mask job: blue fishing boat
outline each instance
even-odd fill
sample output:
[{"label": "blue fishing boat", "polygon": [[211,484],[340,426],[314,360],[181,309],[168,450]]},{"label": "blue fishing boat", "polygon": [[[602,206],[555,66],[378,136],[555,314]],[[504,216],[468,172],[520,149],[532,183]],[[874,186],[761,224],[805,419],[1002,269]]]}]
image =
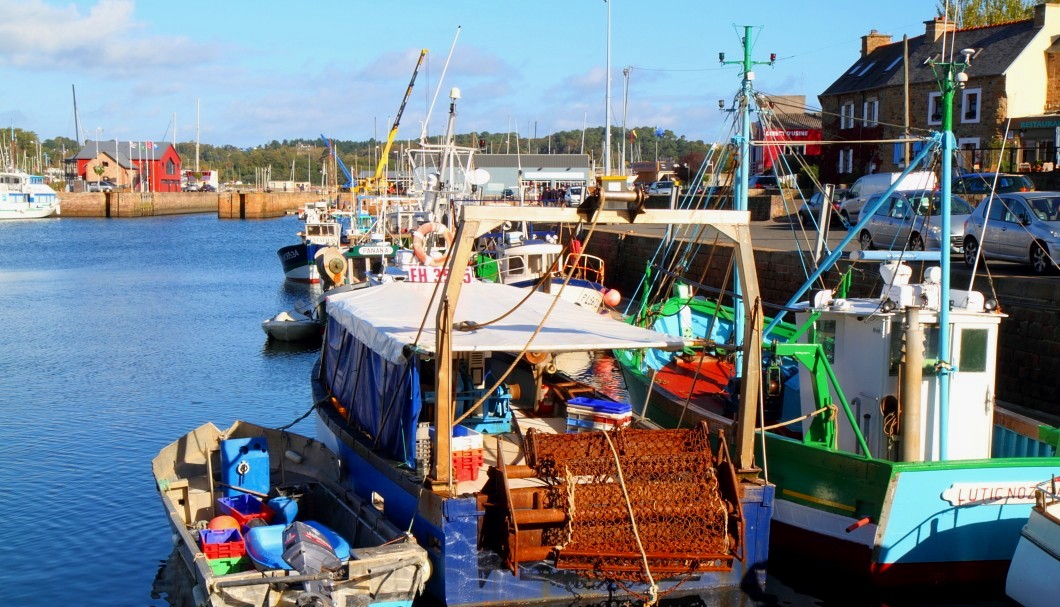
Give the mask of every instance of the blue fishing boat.
[{"label": "blue fishing boat", "polygon": [[[318,435],[342,459],[346,487],[362,499],[372,501],[395,526],[410,529],[431,555],[433,571],[427,591],[450,606],[591,599],[648,598],[669,594],[739,593],[742,586],[763,583],[774,492],[753,462],[754,406],[746,409],[748,431],[728,440],[702,426],[666,431],[635,414],[629,405],[574,395],[548,382],[557,354],[615,349],[684,349],[686,340],[618,322],[549,294],[505,285],[466,280],[465,269],[477,239],[506,220],[579,224],[592,228],[598,223],[712,223],[736,242],[749,293],[758,292],[744,211],[643,211],[643,194],[603,188],[609,192],[594,209],[463,206],[441,284],[393,282],[328,297],[326,337],[312,378]],[[757,380],[745,381],[746,402],[756,402]],[[748,349],[748,364],[758,365],[759,348]],[[749,336],[761,330],[761,320],[746,325]]]}]

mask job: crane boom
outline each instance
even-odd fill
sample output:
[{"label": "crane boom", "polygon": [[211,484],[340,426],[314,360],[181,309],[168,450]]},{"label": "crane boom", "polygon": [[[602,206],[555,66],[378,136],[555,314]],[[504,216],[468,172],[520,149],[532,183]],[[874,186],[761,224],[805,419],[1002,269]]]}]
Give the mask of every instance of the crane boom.
[{"label": "crane boom", "polygon": [[380,155],[373,179],[373,184],[379,183],[392,145],[396,137],[402,114],[409,99],[419,70],[429,49],[422,49],[405,94],[396,115],[383,150]]},{"label": "crane boom", "polygon": [[355,184],[355,180],[349,170],[340,158],[336,149],[332,145],[329,139],[322,134],[319,136],[325,143],[330,153],[339,167],[348,179],[348,181],[345,187],[349,188],[351,192]]}]

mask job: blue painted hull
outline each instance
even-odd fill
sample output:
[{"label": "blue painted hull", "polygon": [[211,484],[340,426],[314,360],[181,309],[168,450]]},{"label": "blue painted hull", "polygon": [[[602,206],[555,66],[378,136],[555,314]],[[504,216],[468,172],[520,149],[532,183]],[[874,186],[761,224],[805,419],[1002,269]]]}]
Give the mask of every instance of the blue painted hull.
[{"label": "blue painted hull", "polygon": [[322,248],[315,245],[300,243],[283,247],[278,250],[277,254],[281,262],[286,279],[295,282],[309,284],[319,283],[319,276],[312,261],[317,249]]},{"label": "blue painted hull", "polygon": [[[445,498],[423,490],[410,474],[404,474],[390,462],[375,455],[344,428],[345,424],[330,406],[317,407],[317,437],[339,456],[343,464],[345,483],[359,495],[382,500],[385,515],[397,526],[409,529],[431,555],[433,572],[427,586],[428,592],[448,605],[470,606],[615,598],[626,595],[619,587],[569,571],[557,569],[545,561],[521,564],[518,576],[511,572],[499,554],[479,548],[479,525],[484,512],[480,510],[475,495]],[[743,560],[736,560],[729,571],[703,573],[689,579],[659,582],[660,593],[741,596],[743,587],[761,585],[764,581],[775,487],[767,484],[743,484],[741,503],[745,521]],[[634,593],[647,593],[646,587],[635,584],[630,590]]]}]

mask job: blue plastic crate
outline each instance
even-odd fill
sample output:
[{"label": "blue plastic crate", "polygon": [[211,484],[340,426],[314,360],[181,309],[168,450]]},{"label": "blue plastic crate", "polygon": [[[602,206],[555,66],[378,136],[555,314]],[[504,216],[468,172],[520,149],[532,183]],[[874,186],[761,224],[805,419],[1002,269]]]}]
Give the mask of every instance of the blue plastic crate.
[{"label": "blue plastic crate", "polygon": [[603,413],[614,414],[624,414],[631,413],[632,409],[630,404],[621,402],[595,399],[584,397],[573,397],[568,400],[566,404],[581,407],[589,408]]}]

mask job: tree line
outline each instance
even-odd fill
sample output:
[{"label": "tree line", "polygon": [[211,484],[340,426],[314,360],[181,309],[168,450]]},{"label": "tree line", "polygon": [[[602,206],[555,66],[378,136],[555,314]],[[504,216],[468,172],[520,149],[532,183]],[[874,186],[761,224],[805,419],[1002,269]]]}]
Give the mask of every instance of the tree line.
[{"label": "tree line", "polygon": [[[268,169],[272,179],[320,184],[323,178],[329,183],[345,183],[345,178],[331,160],[328,146],[318,137],[278,140],[252,147],[204,144],[198,146],[199,166],[200,170],[218,170],[221,181],[251,183],[262,169]],[[597,165],[602,164],[605,133],[602,126],[583,130],[562,131],[535,138],[519,138],[516,134],[481,132],[454,135],[456,146],[477,148],[484,153],[506,154],[589,154]],[[626,162],[655,160],[696,170],[711,146],[700,140],[690,140],[667,129],[643,126],[627,129],[625,139],[621,128],[612,127],[612,166],[617,167],[622,156],[622,143],[626,143]],[[0,132],[0,141],[9,155],[14,150],[13,164],[30,173],[43,173],[46,168],[62,168],[64,159],[76,155],[79,150],[76,140],[63,136],[42,140],[35,132],[13,127]],[[338,156],[353,175],[376,169],[385,140],[372,139],[359,141],[330,140]],[[194,169],[197,144],[193,141],[175,143],[184,169]],[[417,141],[397,139],[390,150],[390,166],[393,171],[403,149],[419,146]]]}]

